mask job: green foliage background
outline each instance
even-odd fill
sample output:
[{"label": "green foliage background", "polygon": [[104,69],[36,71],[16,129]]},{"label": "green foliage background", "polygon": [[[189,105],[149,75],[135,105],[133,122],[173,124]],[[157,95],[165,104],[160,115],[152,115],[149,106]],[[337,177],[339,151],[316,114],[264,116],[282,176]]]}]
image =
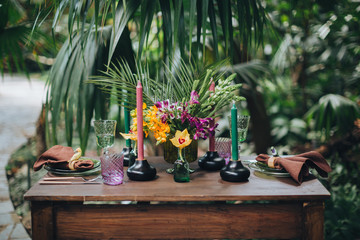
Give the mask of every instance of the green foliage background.
[{"label": "green foliage background", "polygon": [[[281,153],[294,154],[313,149],[327,149],[323,152],[334,170],[327,180],[322,180],[332,195],[326,206],[325,219],[326,239],[359,239],[360,196],[359,191],[359,161],[360,157],[359,126],[353,123],[359,118],[360,88],[360,2],[350,0],[290,0],[208,0],[156,1],[138,0],[118,1],[96,0],[59,0],[35,3],[17,0],[0,0],[0,68],[2,72],[11,70],[28,72],[27,58],[37,59],[57,57],[48,74],[47,123],[49,146],[58,143],[70,145],[80,144],[85,151],[92,129],[90,124],[92,119],[113,117],[121,121],[122,109],[117,107],[118,98],[112,97],[112,89],[106,92],[87,82],[88,78],[107,70],[107,66],[117,66],[118,59],[125,59],[134,72],[137,61],[149,65],[149,75],[164,77],[164,66],[175,71],[180,64],[170,66],[174,59],[195,64],[199,70],[210,64],[229,57],[232,68],[226,74],[236,72],[238,77],[233,82],[244,84],[239,94],[248,98],[241,106],[241,111],[252,114],[252,122],[249,132],[247,153],[266,152],[269,146],[275,145]],[[55,43],[50,41],[50,31]],[[226,127],[221,133],[226,135]]]}]

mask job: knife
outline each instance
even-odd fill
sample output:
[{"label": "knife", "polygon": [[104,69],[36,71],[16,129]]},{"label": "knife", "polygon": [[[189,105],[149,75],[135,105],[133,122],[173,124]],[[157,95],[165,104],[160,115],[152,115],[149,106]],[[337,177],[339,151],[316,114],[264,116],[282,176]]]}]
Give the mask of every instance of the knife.
[{"label": "knife", "polygon": [[91,182],[79,182],[81,181],[77,182],[63,181],[40,181],[39,184],[42,185],[70,185],[87,184],[103,184],[100,182],[95,182],[97,181]]},{"label": "knife", "polygon": [[41,180],[46,181],[59,181],[68,180],[72,180],[81,179],[81,177],[45,177]]}]

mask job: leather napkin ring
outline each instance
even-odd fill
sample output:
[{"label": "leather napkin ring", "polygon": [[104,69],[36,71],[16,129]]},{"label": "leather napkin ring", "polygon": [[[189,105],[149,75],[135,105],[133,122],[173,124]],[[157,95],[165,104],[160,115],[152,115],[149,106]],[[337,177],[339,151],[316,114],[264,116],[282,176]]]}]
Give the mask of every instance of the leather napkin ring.
[{"label": "leather napkin ring", "polygon": [[275,161],[277,157],[270,157],[267,162],[269,168],[270,167],[271,168],[275,168]]}]

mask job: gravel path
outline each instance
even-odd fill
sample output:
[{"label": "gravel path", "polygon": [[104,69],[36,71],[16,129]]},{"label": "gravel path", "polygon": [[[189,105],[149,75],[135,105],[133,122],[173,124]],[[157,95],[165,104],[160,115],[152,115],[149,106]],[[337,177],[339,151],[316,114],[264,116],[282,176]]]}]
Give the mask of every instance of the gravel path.
[{"label": "gravel path", "polygon": [[26,142],[27,138],[35,134],[35,124],[41,110],[41,106],[45,95],[44,87],[45,83],[34,78],[29,81],[26,77],[19,75],[12,75],[14,76],[5,75],[3,79],[0,75],[0,240],[11,239],[31,239],[25,230],[14,210],[12,203],[9,197],[9,192],[8,183],[6,177],[5,168],[12,152]]}]

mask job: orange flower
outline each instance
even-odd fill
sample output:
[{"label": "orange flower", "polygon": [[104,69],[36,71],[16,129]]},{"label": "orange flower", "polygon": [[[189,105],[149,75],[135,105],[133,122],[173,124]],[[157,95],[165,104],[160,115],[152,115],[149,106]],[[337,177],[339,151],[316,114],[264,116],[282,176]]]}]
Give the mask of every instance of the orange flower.
[{"label": "orange flower", "polygon": [[[130,127],[131,130],[136,136],[137,132],[137,116],[136,109],[135,109],[130,112],[130,116],[131,116],[133,121],[131,122],[133,122],[131,126]],[[148,137],[149,132],[147,127],[147,123],[144,121],[143,122],[143,130],[145,134],[145,137]],[[146,104],[144,102],[143,105],[143,109],[146,108]]]},{"label": "orange flower", "polygon": [[166,123],[162,123],[158,116],[157,117],[158,110],[156,106],[152,106],[146,113],[144,118],[146,123],[146,125],[149,130],[150,131],[154,133],[154,136],[157,141],[157,144],[165,142],[167,137],[167,133],[171,132],[170,131],[170,126]]}]

